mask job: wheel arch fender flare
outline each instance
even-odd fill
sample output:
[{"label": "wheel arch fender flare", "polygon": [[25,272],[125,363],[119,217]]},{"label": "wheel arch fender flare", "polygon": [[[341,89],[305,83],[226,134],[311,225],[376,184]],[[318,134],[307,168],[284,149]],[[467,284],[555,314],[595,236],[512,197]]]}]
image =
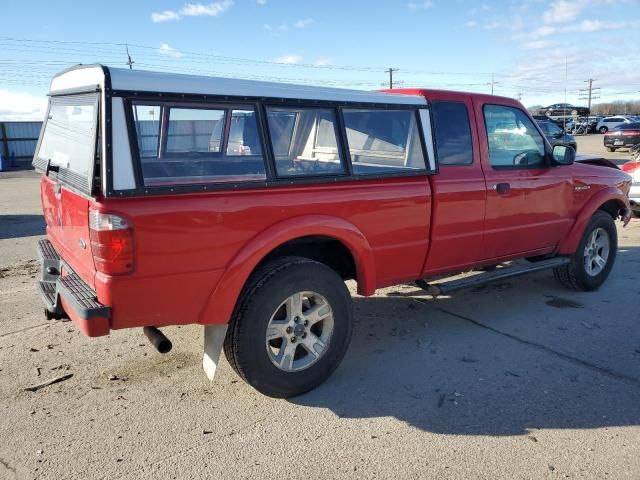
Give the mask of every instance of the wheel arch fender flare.
[{"label": "wheel arch fender flare", "polygon": [[583,207],[578,214],[576,220],[568,234],[560,243],[558,250],[558,254],[574,254],[586,227],[589,221],[596,211],[609,201],[615,201],[619,206],[621,210],[629,207],[627,196],[618,188],[614,187],[608,187],[596,193]]},{"label": "wheel arch fender flare", "polygon": [[376,276],[375,259],[370,245],[363,233],[353,224],[341,218],[325,215],[307,215],[288,219],[271,226],[255,236],[242,247],[225,268],[224,273],[210,295],[201,312],[198,324],[216,324],[227,323],[230,319],[236,304],[248,279],[258,265],[270,252],[289,241],[308,236],[321,236],[330,237],[343,243],[350,252],[354,260],[359,294],[364,295],[371,295],[375,292]]}]

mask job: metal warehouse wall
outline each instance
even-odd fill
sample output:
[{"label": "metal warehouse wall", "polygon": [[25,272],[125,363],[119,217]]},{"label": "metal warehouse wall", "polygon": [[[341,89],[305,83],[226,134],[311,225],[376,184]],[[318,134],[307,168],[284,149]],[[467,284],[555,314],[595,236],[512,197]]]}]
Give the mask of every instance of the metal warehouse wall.
[{"label": "metal warehouse wall", "polygon": [[14,155],[18,158],[29,158],[33,157],[42,125],[42,122],[0,122],[0,153],[6,157]]}]

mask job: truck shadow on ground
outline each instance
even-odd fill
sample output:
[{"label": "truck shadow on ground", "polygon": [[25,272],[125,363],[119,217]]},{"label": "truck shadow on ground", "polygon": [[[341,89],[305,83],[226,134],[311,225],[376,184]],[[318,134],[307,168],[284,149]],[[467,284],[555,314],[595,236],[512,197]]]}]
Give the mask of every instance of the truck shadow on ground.
[{"label": "truck shadow on ground", "polygon": [[0,215],[0,239],[18,238],[45,234],[45,223],[43,215]]},{"label": "truck shadow on ground", "polygon": [[[624,285],[638,272],[640,249],[622,249],[608,283],[595,293],[571,293],[555,283],[550,271],[496,285],[462,291],[454,295],[433,300],[411,285],[401,286],[384,296],[354,299],[356,323],[351,347],[341,367],[322,387],[291,401],[296,404],[329,409],[342,418],[394,417],[423,430],[439,433],[473,435],[519,435],[543,428],[583,429],[640,424],[640,334],[637,327],[638,314],[633,305],[639,292]],[[626,298],[627,305],[611,314],[613,300],[618,304]]]}]

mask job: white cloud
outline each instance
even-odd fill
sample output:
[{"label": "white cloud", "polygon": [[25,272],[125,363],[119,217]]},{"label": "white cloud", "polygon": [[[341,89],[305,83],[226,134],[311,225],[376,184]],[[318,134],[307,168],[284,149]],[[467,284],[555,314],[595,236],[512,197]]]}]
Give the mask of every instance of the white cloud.
[{"label": "white cloud", "polygon": [[323,66],[328,66],[333,64],[334,63],[333,60],[325,58],[320,58],[313,62],[313,65],[322,67]]},{"label": "white cloud", "polygon": [[183,55],[183,53],[167,44],[168,43],[162,43],[158,51],[159,54],[175,58],[181,58]]},{"label": "white cloud", "polygon": [[532,36],[540,38],[560,33],[591,33],[605,31],[636,28],[640,26],[640,22],[605,22],[598,20],[583,20],[582,22],[558,27],[548,26],[544,26],[540,27],[534,31]]},{"label": "white cloud", "polygon": [[558,2],[553,4],[551,8],[544,12],[543,17],[544,22],[548,24],[572,22],[579,16],[587,5],[587,0],[559,0]]},{"label": "white cloud", "polygon": [[410,2],[412,3],[407,4],[407,7],[412,10],[425,10],[429,9],[433,7],[433,1],[429,0],[418,3]]},{"label": "white cloud", "polygon": [[285,24],[276,25],[264,24],[263,27],[266,30],[275,35],[277,35],[281,32],[286,31],[288,30],[288,26]]},{"label": "white cloud", "polygon": [[493,30],[498,28],[501,27],[502,24],[498,21],[496,20],[495,20],[488,22],[484,23],[483,28],[487,30]]},{"label": "white cloud", "polygon": [[301,56],[292,54],[286,54],[288,55],[283,55],[275,59],[274,58],[274,62],[284,64],[291,65],[301,63],[303,59]]},{"label": "white cloud", "polygon": [[525,49],[534,50],[540,49],[552,47],[551,46],[555,44],[551,41],[547,40],[535,40],[524,43],[523,46]]},{"label": "white cloud", "polygon": [[223,0],[207,4],[191,3],[185,4],[178,12],[171,10],[167,10],[160,12],[155,12],[151,14],[152,21],[156,23],[175,20],[179,20],[184,16],[217,16],[223,13],[233,6],[234,2],[233,0]]},{"label": "white cloud", "polygon": [[297,28],[301,29],[305,28],[313,23],[313,19],[309,18],[304,18],[306,19],[301,19],[297,20],[294,24],[294,27]]},{"label": "white cloud", "polygon": [[151,16],[152,21],[156,23],[168,21],[173,20],[179,20],[180,16],[177,12],[170,10],[164,10],[166,11],[152,13]]},{"label": "white cloud", "polygon": [[45,96],[38,96],[6,90],[0,90],[0,121],[22,121],[26,120],[37,121],[43,121],[46,111],[47,101]]},{"label": "white cloud", "polygon": [[197,4],[189,3],[180,9],[180,14],[184,16],[216,16],[228,10],[234,4],[233,0],[223,0],[207,4]]},{"label": "white cloud", "polygon": [[267,0],[256,0],[256,3],[259,5],[265,5],[267,2]]},{"label": "white cloud", "polygon": [[473,28],[473,27],[477,26],[477,21],[475,20],[470,20],[465,23],[465,26],[469,28]]}]

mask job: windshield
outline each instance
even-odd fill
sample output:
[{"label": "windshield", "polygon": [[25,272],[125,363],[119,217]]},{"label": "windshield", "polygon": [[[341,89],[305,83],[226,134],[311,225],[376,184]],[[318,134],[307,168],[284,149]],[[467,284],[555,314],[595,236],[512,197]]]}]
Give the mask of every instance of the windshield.
[{"label": "windshield", "polygon": [[97,108],[98,94],[79,95],[51,98],[49,111],[40,145],[36,155],[39,160],[50,161],[50,165],[67,170],[83,177],[89,185],[89,177],[96,149]]},{"label": "windshield", "polygon": [[559,127],[554,124],[550,122],[539,122],[538,124],[541,128],[545,135],[556,135],[562,133],[562,131]]}]

